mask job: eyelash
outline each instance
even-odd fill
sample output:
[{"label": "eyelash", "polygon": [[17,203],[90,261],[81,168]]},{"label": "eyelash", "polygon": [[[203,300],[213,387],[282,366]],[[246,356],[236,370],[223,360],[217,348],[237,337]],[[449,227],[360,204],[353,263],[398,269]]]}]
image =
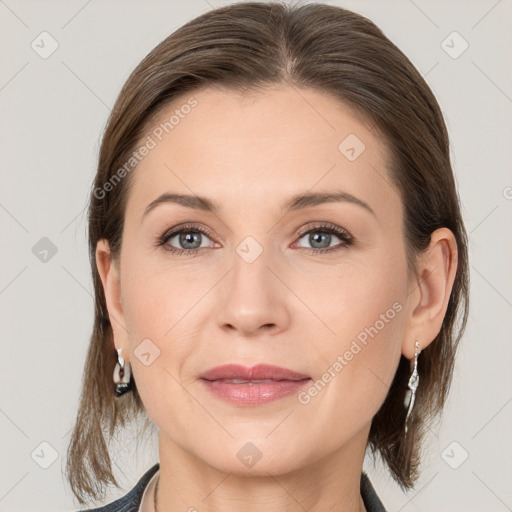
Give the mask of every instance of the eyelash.
[{"label": "eyelash", "polygon": [[[346,230],[337,226],[331,224],[321,223],[300,231],[296,235],[299,239],[309,232],[316,231],[325,233],[334,234],[342,240],[344,244],[324,249],[308,248],[299,248],[309,254],[330,253],[350,247],[353,243],[354,239]],[[213,239],[213,236],[207,229],[195,224],[187,224],[166,232],[162,236],[157,236],[156,243],[157,246],[164,246],[170,238],[183,232],[199,232]],[[205,248],[191,249],[178,249],[170,247],[163,249],[169,252],[183,256],[189,255],[194,256],[201,254]]]}]

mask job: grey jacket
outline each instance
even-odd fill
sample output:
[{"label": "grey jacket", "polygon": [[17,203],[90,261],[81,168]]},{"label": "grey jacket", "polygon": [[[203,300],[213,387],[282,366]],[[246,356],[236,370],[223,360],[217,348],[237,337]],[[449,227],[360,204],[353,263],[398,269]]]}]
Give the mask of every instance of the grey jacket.
[{"label": "grey jacket", "polygon": [[[120,498],[102,507],[93,509],[89,509],[81,512],[137,512],[140,505],[143,493],[150,480],[159,468],[159,462],[152,467],[143,475],[135,486],[126,494]],[[376,493],[367,475],[362,471],[361,478],[361,493],[367,512],[386,512],[385,508]]]}]

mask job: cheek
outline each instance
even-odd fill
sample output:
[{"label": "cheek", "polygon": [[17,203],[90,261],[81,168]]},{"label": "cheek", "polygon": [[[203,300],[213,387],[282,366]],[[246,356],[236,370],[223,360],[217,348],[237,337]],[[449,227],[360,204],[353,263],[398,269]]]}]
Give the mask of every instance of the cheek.
[{"label": "cheek", "polygon": [[192,312],[194,307],[211,284],[204,280],[205,276],[199,277],[198,272],[188,272],[179,265],[174,265],[154,255],[133,252],[128,255],[128,251],[124,262],[126,271],[122,278],[122,288],[123,304],[126,321],[130,328],[130,333],[137,337],[152,337],[163,342],[168,338],[172,338],[175,331],[181,329],[189,320],[186,316]]},{"label": "cheek", "polygon": [[127,274],[123,283],[124,311],[129,334],[133,375],[137,383],[137,388],[145,408],[152,419],[159,425],[180,425],[181,417],[193,411],[193,404],[189,395],[183,392],[182,382],[182,365],[193,352],[197,331],[200,327],[194,307],[201,296],[198,292],[198,284],[191,285],[189,280],[170,271],[155,271],[148,267],[139,266],[133,261],[126,264]]},{"label": "cheek", "polygon": [[[404,325],[405,299],[407,291],[405,270],[398,257],[398,261],[381,261],[346,273],[336,279],[330,279],[330,294],[318,300],[314,306],[324,313],[324,319],[334,333],[327,334],[316,348],[321,357],[323,367],[317,376],[320,380],[319,389],[326,381],[326,413],[330,407],[341,422],[343,415],[352,410],[356,417],[371,419],[371,415],[375,414],[385,398],[399,363]],[[341,408],[332,404],[344,404]]]},{"label": "cheek", "polygon": [[[133,370],[139,388],[157,387],[170,393],[180,390],[173,388],[176,382],[172,377],[178,380],[182,379],[182,365],[193,352],[196,340],[201,338],[205,326],[205,322],[209,317],[204,310],[209,300],[202,300],[215,283],[215,278],[207,273],[189,272],[163,265],[157,266],[145,265],[134,256],[126,256],[126,275],[122,276],[122,290],[124,314],[134,361]],[[148,397],[158,394],[148,389]],[[141,357],[148,352],[149,356]]]}]

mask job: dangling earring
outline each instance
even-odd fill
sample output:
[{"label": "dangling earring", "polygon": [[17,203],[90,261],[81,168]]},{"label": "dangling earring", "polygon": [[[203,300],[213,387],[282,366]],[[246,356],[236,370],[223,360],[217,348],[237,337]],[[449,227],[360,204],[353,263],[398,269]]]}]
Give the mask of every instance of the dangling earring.
[{"label": "dangling earring", "polygon": [[131,374],[131,366],[129,362],[125,362],[121,355],[122,348],[117,350],[118,356],[118,361],[116,364],[113,375],[114,383],[115,383],[114,388],[116,396],[118,397],[131,390],[132,389]]},{"label": "dangling earring", "polygon": [[414,366],[411,365],[412,373],[409,380],[408,385],[409,389],[406,393],[404,404],[408,409],[405,421],[405,432],[407,435],[408,429],[407,422],[412,410],[415,400],[415,396],[419,381],[419,375],[417,369],[417,365],[418,357],[421,352],[419,342],[415,340],[415,355]]}]

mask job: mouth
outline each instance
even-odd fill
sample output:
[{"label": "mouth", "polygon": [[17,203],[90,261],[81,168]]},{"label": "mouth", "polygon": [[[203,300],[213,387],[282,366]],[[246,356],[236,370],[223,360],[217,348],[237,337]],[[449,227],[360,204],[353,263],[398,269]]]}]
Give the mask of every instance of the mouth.
[{"label": "mouth", "polygon": [[261,405],[296,394],[312,380],[309,376],[284,368],[271,365],[258,365],[251,368],[238,365],[223,365],[204,372],[199,379],[210,393],[216,397],[233,405],[241,407],[252,407]]},{"label": "mouth", "polygon": [[[248,367],[237,364],[225,364],[227,365],[218,366],[210,369],[201,374],[200,378],[211,381],[216,381],[220,380],[229,381],[244,381],[248,382],[275,381],[287,380],[288,381],[297,381],[311,378],[310,376],[285,368],[273,365],[261,364],[252,367]],[[239,384],[244,382],[233,382]]]},{"label": "mouth", "polygon": [[[225,382],[235,384],[255,384],[264,383],[279,382],[287,380],[288,379],[282,379],[276,380],[272,379],[256,380],[232,379],[216,379],[214,380],[210,380],[210,382]],[[204,380],[208,380],[210,379],[206,379]]]}]

